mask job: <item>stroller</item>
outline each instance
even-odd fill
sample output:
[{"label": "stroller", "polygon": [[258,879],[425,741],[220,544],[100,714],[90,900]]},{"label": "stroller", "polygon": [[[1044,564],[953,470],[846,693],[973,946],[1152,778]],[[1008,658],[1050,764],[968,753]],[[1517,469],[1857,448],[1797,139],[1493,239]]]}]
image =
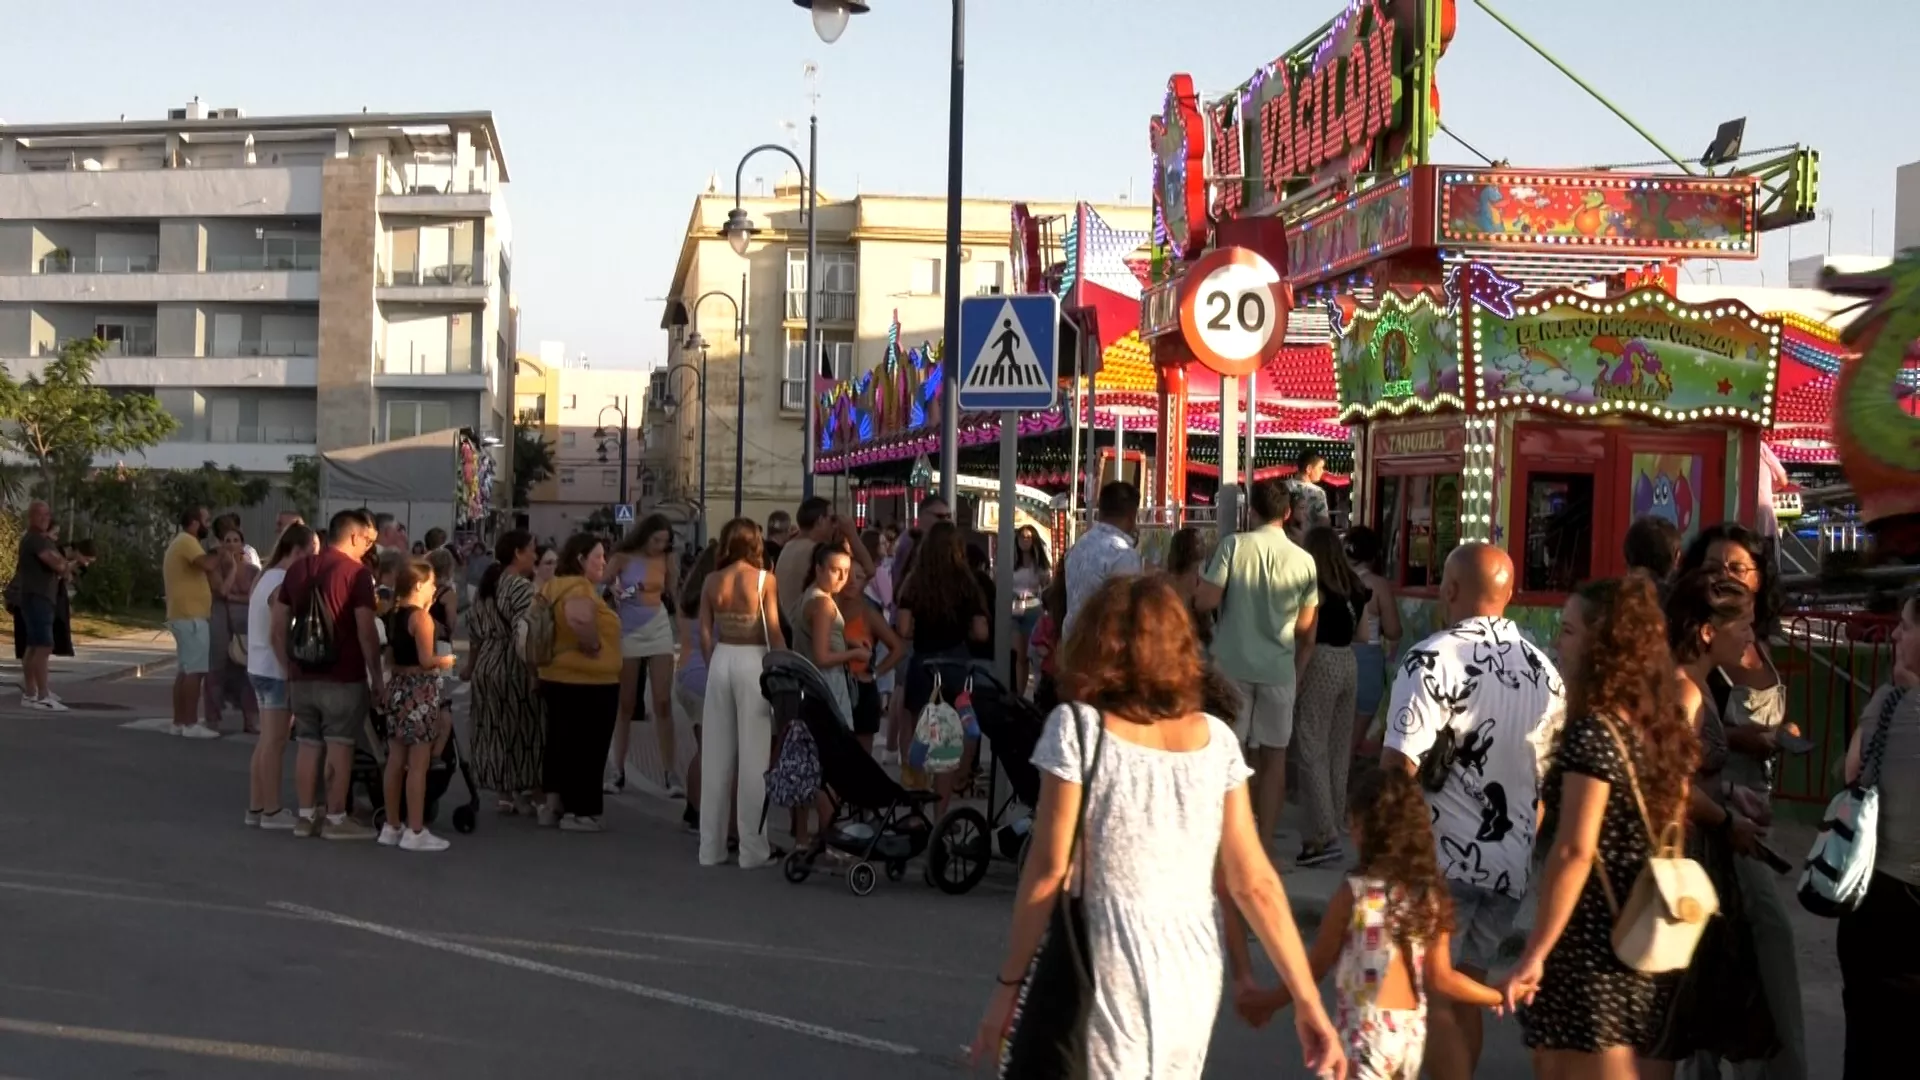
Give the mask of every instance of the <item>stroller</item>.
[{"label": "stroller", "polygon": [[782,869],[787,880],[798,885],[816,870],[839,872],[821,863],[830,851],[855,860],[844,871],[849,888],[857,897],[871,894],[877,882],[876,862],[890,881],[903,880],[908,862],[925,851],[933,826],[924,809],[938,797],[929,792],[909,791],[896,782],[856,740],[848,717],[842,716],[821,672],[803,656],[790,651],[772,651],[763,660],[761,691],[773,707],[776,731],[785,733],[788,723],[798,718],[812,738],[819,754],[822,786],[833,806],[831,820],[823,823],[813,843],[805,850],[795,850],[786,857]]},{"label": "stroller", "polygon": [[[459,752],[457,730],[449,737],[441,755],[432,761],[428,773],[424,822],[430,826],[436,819],[439,803],[449,790],[455,771],[461,776],[469,795],[467,802],[454,808],[452,818],[453,829],[462,834],[472,833],[477,826],[481,797],[469,766]],[[387,822],[388,813],[384,803],[384,769],[387,758],[388,732],[385,716],[370,709],[356,738],[350,784],[364,788],[373,810],[373,823],[376,828]]]},{"label": "stroller", "polygon": [[928,853],[927,874],[928,882],[947,894],[962,895],[978,885],[987,873],[996,841],[1000,858],[1023,864],[1031,832],[1017,827],[1016,811],[1023,807],[1029,814],[1037,804],[1040,786],[1039,769],[1030,761],[1046,720],[1037,707],[1019,694],[1010,693],[995,676],[965,660],[931,660],[926,665],[952,700],[962,688],[970,688],[970,700],[983,738],[991,744],[994,765],[1006,776],[1010,790],[1001,799],[997,772],[989,764],[985,813],[970,806],[954,806],[936,824]]}]

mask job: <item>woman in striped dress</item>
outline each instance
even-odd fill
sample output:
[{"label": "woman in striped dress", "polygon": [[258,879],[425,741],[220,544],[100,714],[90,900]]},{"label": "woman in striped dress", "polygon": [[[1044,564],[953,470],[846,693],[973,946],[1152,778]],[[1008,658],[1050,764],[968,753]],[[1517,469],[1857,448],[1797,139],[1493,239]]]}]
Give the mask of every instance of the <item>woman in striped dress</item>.
[{"label": "woman in striped dress", "polygon": [[472,753],[478,785],[497,793],[501,813],[532,815],[541,798],[545,720],[534,674],[521,659],[516,648],[514,622],[527,613],[535,594],[532,580],[537,554],[531,535],[522,529],[505,532],[495,544],[495,561],[483,577],[467,615],[470,650],[461,678],[471,682]]}]

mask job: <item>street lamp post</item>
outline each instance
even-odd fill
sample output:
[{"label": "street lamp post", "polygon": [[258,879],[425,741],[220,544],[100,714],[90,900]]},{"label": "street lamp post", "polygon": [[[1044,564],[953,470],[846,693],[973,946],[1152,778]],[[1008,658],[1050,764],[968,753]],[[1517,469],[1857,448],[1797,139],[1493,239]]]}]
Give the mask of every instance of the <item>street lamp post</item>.
[{"label": "street lamp post", "polygon": [[741,205],[741,190],[745,166],[750,159],[761,152],[772,151],[788,156],[800,173],[804,189],[801,205],[806,218],[806,322],[803,373],[803,433],[802,476],[803,501],[814,495],[814,422],[815,404],[813,386],[815,363],[817,308],[817,188],[814,166],[817,161],[817,115],[810,116],[809,163],[803,166],[793,151],[777,144],[764,144],[747,151],[736,168],[735,204],[721,233],[736,253],[744,258],[753,235],[758,231]]},{"label": "street lamp post", "polygon": [[[673,325],[689,325],[690,331],[684,347],[703,350],[703,370],[706,342],[698,333],[698,307],[708,299],[716,297],[727,300],[734,309],[738,365],[738,371],[735,430],[736,470],[733,512],[735,518],[742,517],[744,477],[744,447],[746,364],[746,344],[743,303],[724,291],[711,290],[699,296],[690,306],[683,305],[673,313]],[[704,453],[704,425],[708,406],[703,392],[702,404],[703,448]],[[747,276],[743,271],[740,296],[745,298],[748,282]],[[702,513],[704,518],[706,510],[703,500]]]},{"label": "street lamp post", "polygon": [[[951,0],[952,12],[948,155],[947,226],[945,262],[945,305],[942,356],[943,398],[941,414],[941,496],[950,506],[954,505],[959,453],[958,422],[960,271],[962,224],[962,187],[965,47],[965,0]],[[793,0],[797,6],[810,9],[816,33],[824,43],[832,45],[844,31],[851,16],[868,13],[870,5],[866,0]]]},{"label": "street lamp post", "polygon": [[[706,537],[707,482],[707,424],[708,406],[706,370],[708,352],[706,342],[696,333],[690,333],[683,347],[690,350],[698,350],[700,357],[699,365],[686,361],[675,362],[667,368],[666,375],[670,379],[674,371],[684,368],[693,371],[696,376],[696,390],[700,407],[698,470],[698,498],[700,513],[696,529],[697,544],[704,548]],[[678,405],[670,391],[664,405],[677,409]]]},{"label": "street lamp post", "polygon": [[618,488],[620,504],[629,504],[628,449],[627,441],[628,417],[624,398],[616,398],[614,402],[603,407],[596,421],[595,439],[600,441],[598,457],[602,465],[607,462],[605,442],[607,435],[603,422],[606,411],[613,410],[619,418],[618,449],[619,481]]}]

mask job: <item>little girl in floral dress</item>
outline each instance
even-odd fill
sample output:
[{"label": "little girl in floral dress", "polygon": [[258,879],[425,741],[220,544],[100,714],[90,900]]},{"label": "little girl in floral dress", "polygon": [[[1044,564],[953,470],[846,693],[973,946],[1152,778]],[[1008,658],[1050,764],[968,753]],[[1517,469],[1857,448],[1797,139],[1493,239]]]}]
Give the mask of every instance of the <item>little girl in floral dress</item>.
[{"label": "little girl in floral dress", "polygon": [[[1400,770],[1373,771],[1353,788],[1349,800],[1349,826],[1359,865],[1330,901],[1309,959],[1316,979],[1337,968],[1334,1020],[1345,1041],[1350,1080],[1416,1080],[1426,1038],[1427,995],[1434,992],[1453,1000],[1498,1009],[1503,999],[1498,992],[1457,972],[1452,966],[1449,939],[1452,916],[1450,894],[1435,857],[1429,811],[1414,779]],[[1241,1007],[1260,1023],[1291,1002],[1286,989],[1256,991]]]},{"label": "little girl in floral dress", "polygon": [[[434,591],[434,575],[429,563],[412,559],[398,568],[394,581],[395,607],[385,615],[387,674],[383,702],[389,728],[383,791],[387,816],[377,842],[415,852],[444,851],[451,843],[427,831],[424,820],[427,778],[439,736],[441,675],[454,664],[454,656],[436,654],[434,623],[427,610]],[[404,804],[406,828],[397,825]]]}]

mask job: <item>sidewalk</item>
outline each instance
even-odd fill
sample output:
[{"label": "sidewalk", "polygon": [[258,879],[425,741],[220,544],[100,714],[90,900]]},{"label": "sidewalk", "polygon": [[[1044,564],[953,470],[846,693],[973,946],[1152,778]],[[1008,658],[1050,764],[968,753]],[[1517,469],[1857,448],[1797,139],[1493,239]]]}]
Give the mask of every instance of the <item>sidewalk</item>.
[{"label": "sidewalk", "polygon": [[[175,656],[172,636],[164,630],[138,632],[111,639],[83,639],[75,643],[76,656],[54,657],[51,662],[51,682],[57,690],[79,684],[118,679],[134,679],[170,673]],[[19,688],[21,666],[8,649],[0,659],[0,686]]]}]

